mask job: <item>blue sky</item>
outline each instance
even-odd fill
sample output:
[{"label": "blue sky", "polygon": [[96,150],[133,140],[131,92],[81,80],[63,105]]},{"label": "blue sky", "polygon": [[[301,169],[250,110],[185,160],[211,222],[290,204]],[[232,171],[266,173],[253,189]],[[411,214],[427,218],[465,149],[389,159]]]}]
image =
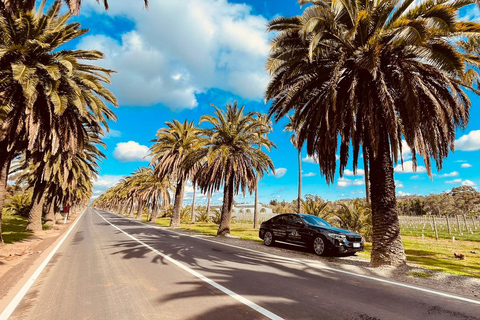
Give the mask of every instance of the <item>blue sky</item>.
[{"label": "blue sky", "polygon": [[[268,54],[268,42],[272,35],[265,32],[265,23],[277,15],[294,15],[302,13],[296,0],[237,1],[215,0],[150,0],[150,10],[143,9],[143,0],[111,0],[111,9],[107,12],[93,0],[84,1],[80,16],[74,18],[91,31],[72,45],[84,49],[98,49],[105,53],[106,59],[101,64],[119,72],[113,76],[111,88],[118,98],[120,106],[116,111],[118,122],[109,124],[112,130],[105,140],[108,146],[105,153],[108,157],[101,166],[100,176],[95,184],[94,197],[139,167],[148,165],[148,159],[143,159],[157,130],[173,119],[198,121],[201,115],[212,112],[211,102],[220,107],[237,100],[249,110],[268,112],[268,106],[263,103],[263,93],[269,78],[264,69],[265,61]],[[472,102],[470,122],[465,131],[458,131],[456,149],[444,162],[443,171],[435,173],[432,181],[427,175],[420,159],[417,173],[412,173],[408,151],[404,155],[404,171],[396,170],[397,195],[438,193],[463,184],[475,187],[480,184],[479,162],[480,148],[480,98],[470,95]],[[260,182],[260,201],[265,203],[272,199],[292,201],[296,197],[298,176],[297,154],[289,139],[290,133],[282,131],[286,121],[281,121],[274,125],[274,132],[269,136],[278,146],[269,153],[277,169],[277,174],[266,175]],[[362,169],[354,177],[350,166],[343,179],[337,176],[333,185],[327,186],[317,164],[302,151],[303,194],[316,194],[325,199],[332,200],[365,196]],[[460,13],[469,19],[478,19],[480,12],[473,6]],[[253,195],[244,199],[241,195],[235,199],[240,202],[253,202]],[[192,189],[188,186],[185,201],[191,199]],[[216,193],[213,200],[218,203],[222,193]],[[200,196],[200,203],[206,198]]]}]

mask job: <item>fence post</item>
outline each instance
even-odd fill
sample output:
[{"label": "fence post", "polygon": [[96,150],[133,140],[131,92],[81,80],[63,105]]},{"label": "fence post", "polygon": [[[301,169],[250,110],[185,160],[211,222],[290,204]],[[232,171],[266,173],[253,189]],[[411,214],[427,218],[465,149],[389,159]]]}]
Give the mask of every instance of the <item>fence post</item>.
[{"label": "fence post", "polygon": [[446,217],[448,232],[449,235],[451,235],[451,230],[449,220],[449,216],[447,213]]},{"label": "fence post", "polygon": [[458,215],[455,215],[457,221],[458,231],[459,234],[462,234],[462,232],[459,221]]},{"label": "fence post", "polygon": [[471,217],[472,219],[473,226],[475,231],[477,230],[477,227],[475,221],[476,217],[474,216]]},{"label": "fence post", "polygon": [[469,228],[466,218],[466,216],[467,215],[463,214],[463,218],[465,225],[465,231],[468,232]]},{"label": "fence post", "polygon": [[435,217],[436,216],[432,215],[433,224],[434,230],[436,241],[438,241],[438,235],[436,222]]}]

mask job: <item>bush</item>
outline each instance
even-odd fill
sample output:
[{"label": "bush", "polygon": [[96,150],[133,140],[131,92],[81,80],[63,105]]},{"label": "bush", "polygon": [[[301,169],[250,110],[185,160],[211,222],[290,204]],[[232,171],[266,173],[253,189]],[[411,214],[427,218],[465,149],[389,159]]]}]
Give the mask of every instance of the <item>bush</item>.
[{"label": "bush", "polygon": [[197,222],[201,222],[208,223],[210,220],[210,218],[207,213],[206,208],[200,207],[201,208],[197,208],[197,212],[199,212],[196,216],[196,220]]},{"label": "bush", "polygon": [[217,208],[212,208],[211,210],[214,215],[211,217],[211,221],[216,224],[220,224],[221,219],[221,215],[220,210],[216,209]]},{"label": "bush", "polygon": [[31,202],[32,194],[28,192],[15,193],[11,198],[5,200],[4,210],[7,215],[15,215],[24,217],[28,217]]},{"label": "bush", "polygon": [[364,237],[366,241],[371,241],[372,237],[372,220],[371,209],[370,205],[366,202],[358,199],[348,202],[339,203],[337,209],[333,211],[334,220],[333,224],[338,226],[343,229],[345,229],[356,232],[360,234]]},{"label": "bush", "polygon": [[180,212],[180,218],[182,222],[190,222],[191,220],[191,207],[189,206],[185,207],[183,207]]}]

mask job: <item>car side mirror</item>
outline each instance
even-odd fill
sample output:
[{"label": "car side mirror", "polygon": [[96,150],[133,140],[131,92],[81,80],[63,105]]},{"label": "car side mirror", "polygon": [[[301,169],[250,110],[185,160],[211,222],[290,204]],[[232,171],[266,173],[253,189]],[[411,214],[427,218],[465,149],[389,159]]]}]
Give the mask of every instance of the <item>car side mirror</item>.
[{"label": "car side mirror", "polygon": [[303,227],[304,225],[304,223],[300,221],[296,221],[295,224],[296,226]]}]

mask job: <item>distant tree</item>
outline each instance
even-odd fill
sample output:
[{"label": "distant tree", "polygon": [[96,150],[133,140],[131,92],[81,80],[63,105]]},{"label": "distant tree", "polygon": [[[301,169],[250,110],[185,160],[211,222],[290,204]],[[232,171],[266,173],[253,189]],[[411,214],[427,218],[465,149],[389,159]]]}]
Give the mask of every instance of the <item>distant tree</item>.
[{"label": "distant tree", "polygon": [[480,204],[480,193],[476,191],[473,187],[469,186],[462,186],[451,189],[451,194],[455,202],[456,208],[460,209],[460,213],[465,214],[471,214],[474,209]]}]

